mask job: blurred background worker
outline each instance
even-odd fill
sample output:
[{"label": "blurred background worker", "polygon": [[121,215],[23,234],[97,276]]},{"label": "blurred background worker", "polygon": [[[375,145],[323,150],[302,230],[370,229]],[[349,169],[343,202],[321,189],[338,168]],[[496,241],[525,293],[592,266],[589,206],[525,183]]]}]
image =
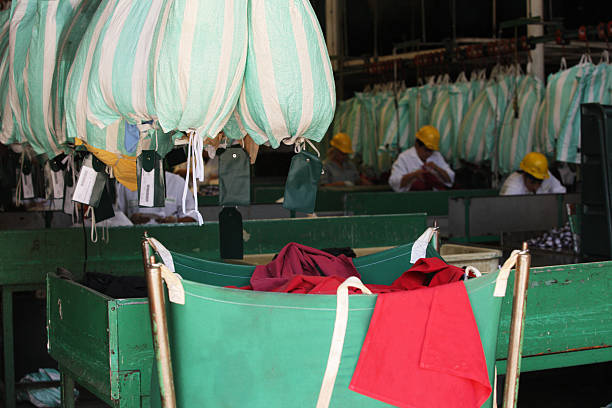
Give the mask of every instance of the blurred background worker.
[{"label": "blurred background worker", "polygon": [[520,170],[511,174],[506,180],[501,188],[500,195],[515,195],[538,194],[561,194],[566,193],[566,188],[552,175],[548,169],[548,162],[546,158],[543,154],[535,152],[531,152],[524,157],[520,164]]},{"label": "blurred background worker", "polygon": [[352,142],[347,133],[337,133],[332,139],[330,143],[331,147],[327,150],[327,157],[323,164],[324,173],[321,177],[321,184],[324,186],[349,186],[359,184],[372,184],[367,178],[358,171],[354,163],[350,161],[348,155],[354,153],[352,147]]},{"label": "blurred background worker", "polygon": [[455,174],[438,150],[439,150],[440,135],[438,131],[435,127],[427,125],[422,127],[417,133],[414,147],[402,152],[393,164],[389,184],[395,192],[403,192],[411,190],[440,190],[449,188],[453,185]]},{"label": "blurred background worker", "polygon": [[[132,191],[117,182],[117,195],[116,204],[117,210],[122,211],[135,224],[158,223],[185,223],[196,222],[196,220],[186,214],[182,210],[182,200],[185,184],[185,180],[179,175],[166,171],[165,174],[166,196],[164,207],[139,207],[138,202],[139,196],[137,191]],[[192,192],[186,193],[185,210],[188,212],[195,209],[195,202]]]}]

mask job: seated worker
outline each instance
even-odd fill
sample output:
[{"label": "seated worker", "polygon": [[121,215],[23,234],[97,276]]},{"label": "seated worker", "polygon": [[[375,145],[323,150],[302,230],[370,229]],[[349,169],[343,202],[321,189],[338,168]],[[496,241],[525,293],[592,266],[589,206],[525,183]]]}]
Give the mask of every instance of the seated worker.
[{"label": "seated worker", "polygon": [[337,133],[332,139],[330,143],[331,147],[327,150],[327,158],[323,164],[323,168],[324,172],[321,177],[320,182],[323,186],[350,186],[358,184],[372,184],[365,176],[360,174],[353,162],[349,160],[348,155],[354,153],[352,149],[352,142],[349,136],[345,133]]},{"label": "seated worker", "polygon": [[439,147],[440,135],[437,129],[428,125],[421,128],[416,135],[415,145],[411,148],[401,153],[393,165],[389,183],[393,190],[397,192],[402,192],[420,190],[436,190],[447,189],[453,185],[455,174],[438,151]]},{"label": "seated worker", "polygon": [[524,157],[520,164],[520,170],[511,174],[506,180],[501,188],[500,195],[515,195],[538,194],[561,194],[566,193],[566,188],[552,175],[548,169],[548,163],[546,158],[543,154],[535,152],[531,152]]},{"label": "seated worker", "polygon": [[[116,188],[117,196],[116,202],[117,210],[123,212],[134,224],[157,223],[187,223],[196,222],[195,219],[182,212],[182,200],[185,181],[181,176],[165,171],[166,192],[165,207],[139,207],[138,202],[139,196],[137,191],[131,191],[124,186],[118,183]],[[186,196],[185,210],[189,212],[195,208],[195,201],[192,193],[188,192]]]}]

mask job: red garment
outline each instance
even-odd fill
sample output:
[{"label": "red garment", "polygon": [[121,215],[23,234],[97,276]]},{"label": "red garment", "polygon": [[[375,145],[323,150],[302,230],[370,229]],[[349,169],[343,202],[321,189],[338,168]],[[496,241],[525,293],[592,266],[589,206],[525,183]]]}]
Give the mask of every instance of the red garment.
[{"label": "red garment", "polygon": [[440,190],[444,190],[449,189],[436,175],[432,174],[430,170],[423,165],[423,169],[427,170],[427,173],[423,174],[421,179],[417,179],[413,181],[410,187],[410,191],[426,191],[435,189]]},{"label": "red garment", "polygon": [[431,288],[379,295],[366,338],[349,388],[359,393],[399,407],[419,408],[456,407],[480,407],[487,399],[491,392],[482,345],[465,286],[461,281]]},{"label": "red garment", "polygon": [[295,275],[318,276],[334,276],[339,278],[342,282],[352,276],[360,277],[352,262],[352,260],[344,255],[334,256],[326,252],[295,243],[289,243],[281,250],[276,259],[265,265],[261,265],[256,267],[250,281],[253,290],[258,291],[275,291],[287,284]]},{"label": "red garment", "polygon": [[[438,258],[420,258],[410,269],[402,274],[391,286],[392,290],[410,290],[419,289],[426,286],[432,287],[444,284],[458,281],[463,277],[464,273],[463,269],[447,264],[442,260]],[[430,279],[429,285],[426,283]],[[429,275],[436,274],[432,277]]]}]

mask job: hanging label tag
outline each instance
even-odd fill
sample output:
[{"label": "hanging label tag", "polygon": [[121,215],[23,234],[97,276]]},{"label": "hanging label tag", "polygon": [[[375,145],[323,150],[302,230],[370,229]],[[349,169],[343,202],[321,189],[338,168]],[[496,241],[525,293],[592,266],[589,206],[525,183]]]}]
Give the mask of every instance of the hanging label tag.
[{"label": "hanging label tag", "polygon": [[73,215],[74,211],[74,203],[72,200],[73,195],[74,191],[74,186],[66,186],[64,194],[63,207],[63,212],[69,215]]},{"label": "hanging label tag", "polygon": [[58,171],[51,171],[52,180],[53,186],[53,194],[55,199],[63,198],[64,194],[64,172],[60,170]]},{"label": "hanging label tag", "polygon": [[22,183],[22,198],[25,199],[30,199],[34,198],[34,189],[32,179],[32,174],[26,174],[22,173],[21,175]]},{"label": "hanging label tag", "polygon": [[173,272],[175,272],[175,269],[172,256],[168,249],[156,239],[151,237],[152,238],[148,238],[148,241],[158,255],[162,258],[162,262]]},{"label": "hanging label tag", "polygon": [[433,228],[428,228],[417,240],[412,246],[410,263],[412,264],[416,263],[420,259],[426,257],[426,251],[428,246],[431,241],[433,234]]},{"label": "hanging label tag", "polygon": [[85,204],[89,205],[96,180],[97,176],[97,172],[92,168],[84,165],[81,169],[73,196],[72,200]]},{"label": "hanging label tag", "polygon": [[154,207],[155,178],[155,170],[147,171],[142,167],[141,174],[140,185],[140,189],[139,206],[146,207]]}]

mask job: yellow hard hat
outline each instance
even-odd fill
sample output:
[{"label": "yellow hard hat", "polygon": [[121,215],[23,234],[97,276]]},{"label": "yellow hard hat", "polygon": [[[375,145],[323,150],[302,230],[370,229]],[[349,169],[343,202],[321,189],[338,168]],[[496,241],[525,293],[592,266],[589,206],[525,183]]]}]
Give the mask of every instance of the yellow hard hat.
[{"label": "yellow hard hat", "polygon": [[422,142],[428,149],[437,151],[439,150],[440,134],[438,130],[434,126],[427,125],[420,128],[416,134],[416,138]]},{"label": "yellow hard hat", "polygon": [[348,154],[352,154],[353,152],[352,146],[352,142],[348,134],[344,133],[337,133],[332,139],[330,143],[331,146],[339,150],[343,153]]},{"label": "yellow hard hat", "polygon": [[546,158],[543,154],[535,152],[529,152],[523,159],[520,164],[520,169],[525,172],[529,174],[537,179],[542,180],[549,178],[548,167],[548,163]]}]

